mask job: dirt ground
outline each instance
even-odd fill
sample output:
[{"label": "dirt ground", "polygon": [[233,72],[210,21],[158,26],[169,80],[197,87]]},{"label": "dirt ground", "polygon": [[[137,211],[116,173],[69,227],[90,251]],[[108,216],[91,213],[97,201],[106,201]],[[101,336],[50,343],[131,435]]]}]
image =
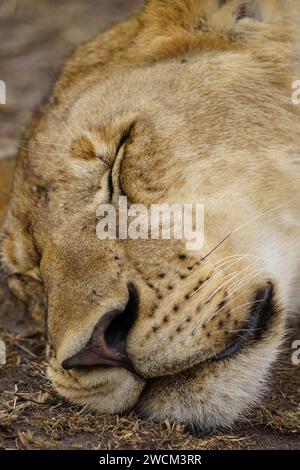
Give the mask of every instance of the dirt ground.
[{"label": "dirt ground", "polygon": [[[23,305],[16,301],[7,289],[4,273],[0,273],[0,337],[5,341],[7,348],[7,365],[0,367],[0,449],[228,449],[300,449],[300,368],[292,365],[292,337],[287,340],[286,349],[274,368],[272,386],[263,404],[255,409],[230,431],[208,436],[192,436],[183,426],[170,424],[156,425],[139,420],[134,413],[123,417],[101,416],[68,404],[54,393],[45,375],[44,349],[45,338],[27,314]],[[13,169],[18,147],[18,142],[32,111],[46,95],[64,60],[76,45],[138,8],[141,2],[137,0],[22,0],[0,0],[0,80],[5,80],[7,87],[7,104],[0,107],[0,225],[7,203]],[[296,337],[300,338],[299,328]]]}]

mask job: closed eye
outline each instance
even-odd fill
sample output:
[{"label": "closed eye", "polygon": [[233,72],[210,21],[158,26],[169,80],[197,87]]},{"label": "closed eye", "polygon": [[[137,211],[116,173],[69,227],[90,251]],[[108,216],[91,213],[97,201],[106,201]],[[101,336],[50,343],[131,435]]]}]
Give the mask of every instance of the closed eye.
[{"label": "closed eye", "polygon": [[[115,162],[113,166],[108,172],[107,179],[108,177],[108,189],[110,201],[113,197],[113,196],[117,189],[124,195],[124,192],[122,191],[119,178],[118,177],[118,181],[116,181],[114,173],[117,173],[120,169],[121,163],[119,158],[118,160],[118,156],[121,150],[127,142],[131,134],[134,124],[135,123],[131,124],[129,128],[125,130],[121,137],[120,141],[117,148]],[[116,186],[117,184],[118,188],[114,186]]]}]

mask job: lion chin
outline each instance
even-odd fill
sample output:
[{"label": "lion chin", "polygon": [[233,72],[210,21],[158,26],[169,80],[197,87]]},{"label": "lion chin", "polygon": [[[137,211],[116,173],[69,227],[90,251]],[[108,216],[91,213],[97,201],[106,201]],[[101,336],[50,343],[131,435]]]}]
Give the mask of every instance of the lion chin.
[{"label": "lion chin", "polygon": [[[11,289],[27,306],[36,319],[46,321],[48,341],[48,374],[56,391],[71,402],[106,413],[122,413],[135,409],[142,417],[160,422],[169,419],[204,431],[230,426],[261,398],[285,336],[289,311],[298,311],[300,303],[300,193],[300,106],[295,105],[297,81],[300,77],[299,42],[300,1],[262,0],[251,1],[183,0],[149,0],[138,14],[104,32],[77,50],[67,63],[48,103],[34,117],[24,138],[28,144],[20,153],[3,233],[2,256]],[[183,239],[97,237],[100,204],[118,210],[118,201],[125,195],[130,208],[138,204],[147,209],[157,205],[203,205],[205,210],[204,244],[191,251]]]}]

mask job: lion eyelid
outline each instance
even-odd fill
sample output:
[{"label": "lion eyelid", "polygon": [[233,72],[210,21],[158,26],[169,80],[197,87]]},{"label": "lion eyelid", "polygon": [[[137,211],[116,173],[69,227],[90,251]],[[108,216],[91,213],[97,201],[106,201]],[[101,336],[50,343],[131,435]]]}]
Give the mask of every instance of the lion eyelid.
[{"label": "lion eyelid", "polygon": [[105,157],[106,156],[102,154],[98,154],[97,157],[108,169],[110,165],[109,164]]}]

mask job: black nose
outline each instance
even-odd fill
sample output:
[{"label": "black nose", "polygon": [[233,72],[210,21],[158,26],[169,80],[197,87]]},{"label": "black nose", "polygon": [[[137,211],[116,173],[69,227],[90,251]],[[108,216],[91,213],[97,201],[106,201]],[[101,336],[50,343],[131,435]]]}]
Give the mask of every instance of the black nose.
[{"label": "black nose", "polygon": [[138,296],[135,288],[131,285],[128,286],[129,298],[126,308],[122,311],[118,310],[113,310],[106,313],[99,321],[94,330],[91,338],[85,348],[75,355],[62,363],[62,367],[67,370],[77,367],[105,366],[110,367],[123,367],[130,370],[134,370],[126,351],[126,339],[137,317],[138,309]]}]

